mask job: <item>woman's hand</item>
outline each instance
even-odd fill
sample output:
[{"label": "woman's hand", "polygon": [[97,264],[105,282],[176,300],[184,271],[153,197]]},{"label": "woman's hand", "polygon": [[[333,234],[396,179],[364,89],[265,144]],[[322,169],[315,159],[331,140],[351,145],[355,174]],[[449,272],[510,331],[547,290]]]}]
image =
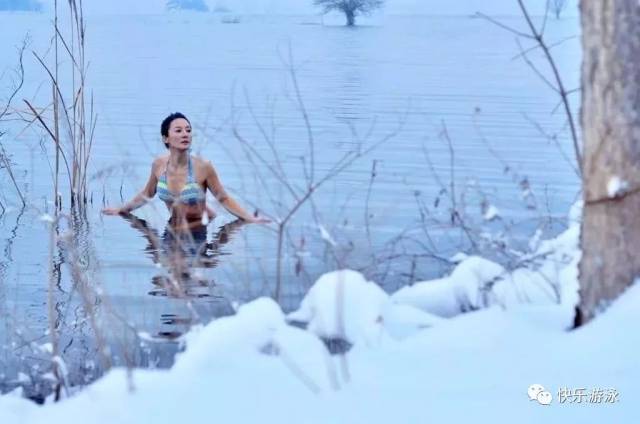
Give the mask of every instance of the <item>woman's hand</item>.
[{"label": "woman's hand", "polygon": [[243,220],[248,223],[263,224],[267,224],[272,222],[270,219],[262,217],[257,216],[253,216],[248,219]]},{"label": "woman's hand", "polygon": [[101,210],[103,214],[112,216],[115,215],[123,215],[127,213],[121,208],[119,207],[107,207]]},{"label": "woman's hand", "polygon": [[206,213],[209,220],[210,221],[216,218],[217,214],[214,209],[210,207],[211,206],[205,204]]}]

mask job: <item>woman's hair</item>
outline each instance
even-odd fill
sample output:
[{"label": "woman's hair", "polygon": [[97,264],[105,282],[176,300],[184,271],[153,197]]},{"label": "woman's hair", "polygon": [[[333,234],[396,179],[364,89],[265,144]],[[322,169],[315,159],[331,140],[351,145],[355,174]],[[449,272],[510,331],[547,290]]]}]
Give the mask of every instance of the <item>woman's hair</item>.
[{"label": "woman's hair", "polygon": [[[186,116],[179,112],[176,112],[169,115],[162,121],[161,126],[161,135],[164,137],[168,137],[169,129],[172,121],[176,119],[185,119],[190,124],[189,120]],[[167,148],[170,146],[166,142],[164,143]]]}]

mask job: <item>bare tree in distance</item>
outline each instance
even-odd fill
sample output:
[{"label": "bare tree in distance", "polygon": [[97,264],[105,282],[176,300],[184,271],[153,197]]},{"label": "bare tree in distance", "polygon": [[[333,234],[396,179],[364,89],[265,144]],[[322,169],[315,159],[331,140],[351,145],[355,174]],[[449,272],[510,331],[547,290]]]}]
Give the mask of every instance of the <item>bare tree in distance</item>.
[{"label": "bare tree in distance", "polygon": [[384,5],[384,0],[314,0],[314,5],[322,8],[322,13],[325,14],[334,10],[339,11],[345,14],[347,26],[355,26],[355,20],[357,15],[367,15]]},{"label": "bare tree in distance", "polygon": [[640,9],[637,0],[582,1],[580,6],[581,14],[583,60],[582,69],[582,83],[583,87],[581,121],[584,144],[583,181],[584,205],[581,238],[582,257],[579,268],[580,300],[575,321],[576,326],[586,323],[617,297],[640,276],[640,257],[637,253],[640,245],[640,228],[638,217],[640,206],[640,116],[637,111],[640,100],[640,66],[637,59],[640,55]]}]

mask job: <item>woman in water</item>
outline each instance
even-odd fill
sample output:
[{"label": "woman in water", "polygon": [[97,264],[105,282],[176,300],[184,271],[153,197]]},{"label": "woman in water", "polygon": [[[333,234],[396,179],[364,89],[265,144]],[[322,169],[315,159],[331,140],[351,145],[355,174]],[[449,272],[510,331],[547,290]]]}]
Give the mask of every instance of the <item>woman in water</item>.
[{"label": "woman in water", "polygon": [[170,154],[158,157],[153,162],[151,172],[146,185],[132,200],[119,207],[106,207],[102,213],[109,215],[127,214],[146,203],[157,193],[159,198],[164,201],[171,213],[170,225],[172,230],[201,228],[204,214],[210,219],[216,215],[206,204],[206,190],[209,190],[225,209],[243,221],[249,223],[269,223],[268,219],[250,215],[232,198],[225,191],[212,164],[189,153],[192,140],[190,121],[182,113],[173,113],[163,120],[161,127],[161,136]]}]

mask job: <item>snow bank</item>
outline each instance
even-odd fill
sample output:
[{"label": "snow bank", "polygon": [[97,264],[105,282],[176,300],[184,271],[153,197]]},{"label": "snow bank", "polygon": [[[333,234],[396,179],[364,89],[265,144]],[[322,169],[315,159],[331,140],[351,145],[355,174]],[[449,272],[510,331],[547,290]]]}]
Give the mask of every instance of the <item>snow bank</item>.
[{"label": "snow bank", "polygon": [[[126,370],[116,369],[72,398],[46,407],[37,407],[30,402],[13,396],[0,396],[0,423],[68,423],[81,416],[85,423],[174,423],[184,421],[200,422],[207,414],[225,421],[256,422],[262,419],[266,409],[271,418],[286,421],[298,413],[303,414],[314,393],[328,389],[330,375],[327,371],[328,354],[323,343],[310,333],[286,325],[282,311],[273,300],[262,298],[241,307],[236,316],[219,319],[204,328],[197,329],[187,337],[187,350],[176,358],[176,365],[170,370],[135,370],[130,379],[134,390],[128,391],[129,383]],[[282,408],[281,404],[292,392],[298,404]],[[245,407],[250,400],[252,407]]]},{"label": "snow bank", "polygon": [[[128,392],[126,371],[116,369],[76,396],[56,404],[40,407],[14,396],[0,396],[0,423],[73,423],[76,416],[89,423],[168,423],[210,420],[241,422],[366,423],[464,422],[471,417],[479,422],[535,422],[562,423],[630,422],[637,412],[639,368],[636,359],[640,336],[633,326],[639,319],[640,285],[636,284],[590,325],[571,333],[536,326],[516,310],[492,308],[453,317],[401,341],[386,339],[373,348],[364,343],[356,344],[340,364],[334,359],[327,360],[325,348],[314,335],[286,325],[277,305],[267,299],[260,299],[243,307],[236,316],[215,321],[189,336],[187,351],[178,357],[175,367],[168,371],[137,370],[131,375],[135,390]],[[609,404],[559,404],[556,392],[562,388],[615,388],[619,394],[618,402]],[[551,405],[543,406],[527,397],[527,388],[533,383],[542,385],[554,396]]]},{"label": "snow bank", "polygon": [[393,299],[399,303],[408,304],[440,316],[449,317],[471,310],[479,309],[484,304],[483,286],[499,278],[505,271],[503,267],[489,260],[476,256],[470,256],[463,260],[453,271],[449,277],[417,283],[401,289],[393,295]]},{"label": "snow bank", "polygon": [[535,252],[520,258],[520,266],[508,271],[498,264],[477,256],[464,257],[448,277],[418,283],[401,289],[391,297],[395,302],[414,306],[428,312],[444,317],[451,317],[464,312],[493,306],[514,307],[525,304],[534,305],[564,305],[564,327],[570,325],[570,317],[578,300],[577,268],[580,258],[579,241],[581,204],[577,203],[570,212],[568,229],[557,237],[551,240],[541,242]]},{"label": "snow bank", "polygon": [[328,273],[319,278],[302,301],[299,309],[287,315],[290,321],[307,323],[307,330],[325,339],[345,339],[351,343],[364,342],[371,344],[388,335],[397,338],[403,338],[423,328],[427,328],[438,322],[438,318],[407,305],[395,305],[388,296],[376,283],[368,281],[358,272],[350,270],[341,270]]},{"label": "snow bank", "polygon": [[[602,314],[585,327],[569,332],[565,330],[568,306],[576,300],[571,284],[576,281],[577,231],[573,225],[566,233],[539,246],[544,260],[536,263],[536,270],[553,275],[562,290],[563,302],[549,302],[546,295],[534,296],[535,277],[523,268],[507,279],[503,268],[480,258],[467,258],[448,278],[439,280],[431,290],[453,306],[454,293],[473,303],[478,286],[494,280],[495,298],[510,305],[506,308],[493,300],[482,309],[439,319],[408,305],[395,303],[398,299],[428,308],[439,306],[428,296],[411,298],[406,290],[390,297],[357,272],[345,270],[328,273],[319,279],[302,302],[300,309],[286,317],[274,301],[262,298],[242,306],[235,316],[222,318],[191,332],[186,339],[187,350],[178,356],[172,370],[134,370],[128,378],[126,370],[116,369],[68,400],[40,407],[13,394],[0,396],[0,423],[25,424],[67,424],[81,417],[83,422],[102,424],[122,423],[231,422],[369,423],[480,422],[510,423],[631,422],[640,412],[638,404],[640,373],[637,357],[640,335],[635,327],[640,318],[640,283],[633,285]],[[560,402],[559,393],[564,389],[613,390],[618,394],[614,402]],[[347,337],[354,345],[346,355],[331,357],[318,337]],[[543,385],[551,398],[551,405],[541,405],[526,393],[532,384]],[[288,325],[287,318],[307,322],[309,332]],[[518,293],[525,291],[529,297],[524,303],[510,285],[518,285]],[[455,281],[458,293],[447,288]],[[417,293],[426,293],[425,283]]]}]

